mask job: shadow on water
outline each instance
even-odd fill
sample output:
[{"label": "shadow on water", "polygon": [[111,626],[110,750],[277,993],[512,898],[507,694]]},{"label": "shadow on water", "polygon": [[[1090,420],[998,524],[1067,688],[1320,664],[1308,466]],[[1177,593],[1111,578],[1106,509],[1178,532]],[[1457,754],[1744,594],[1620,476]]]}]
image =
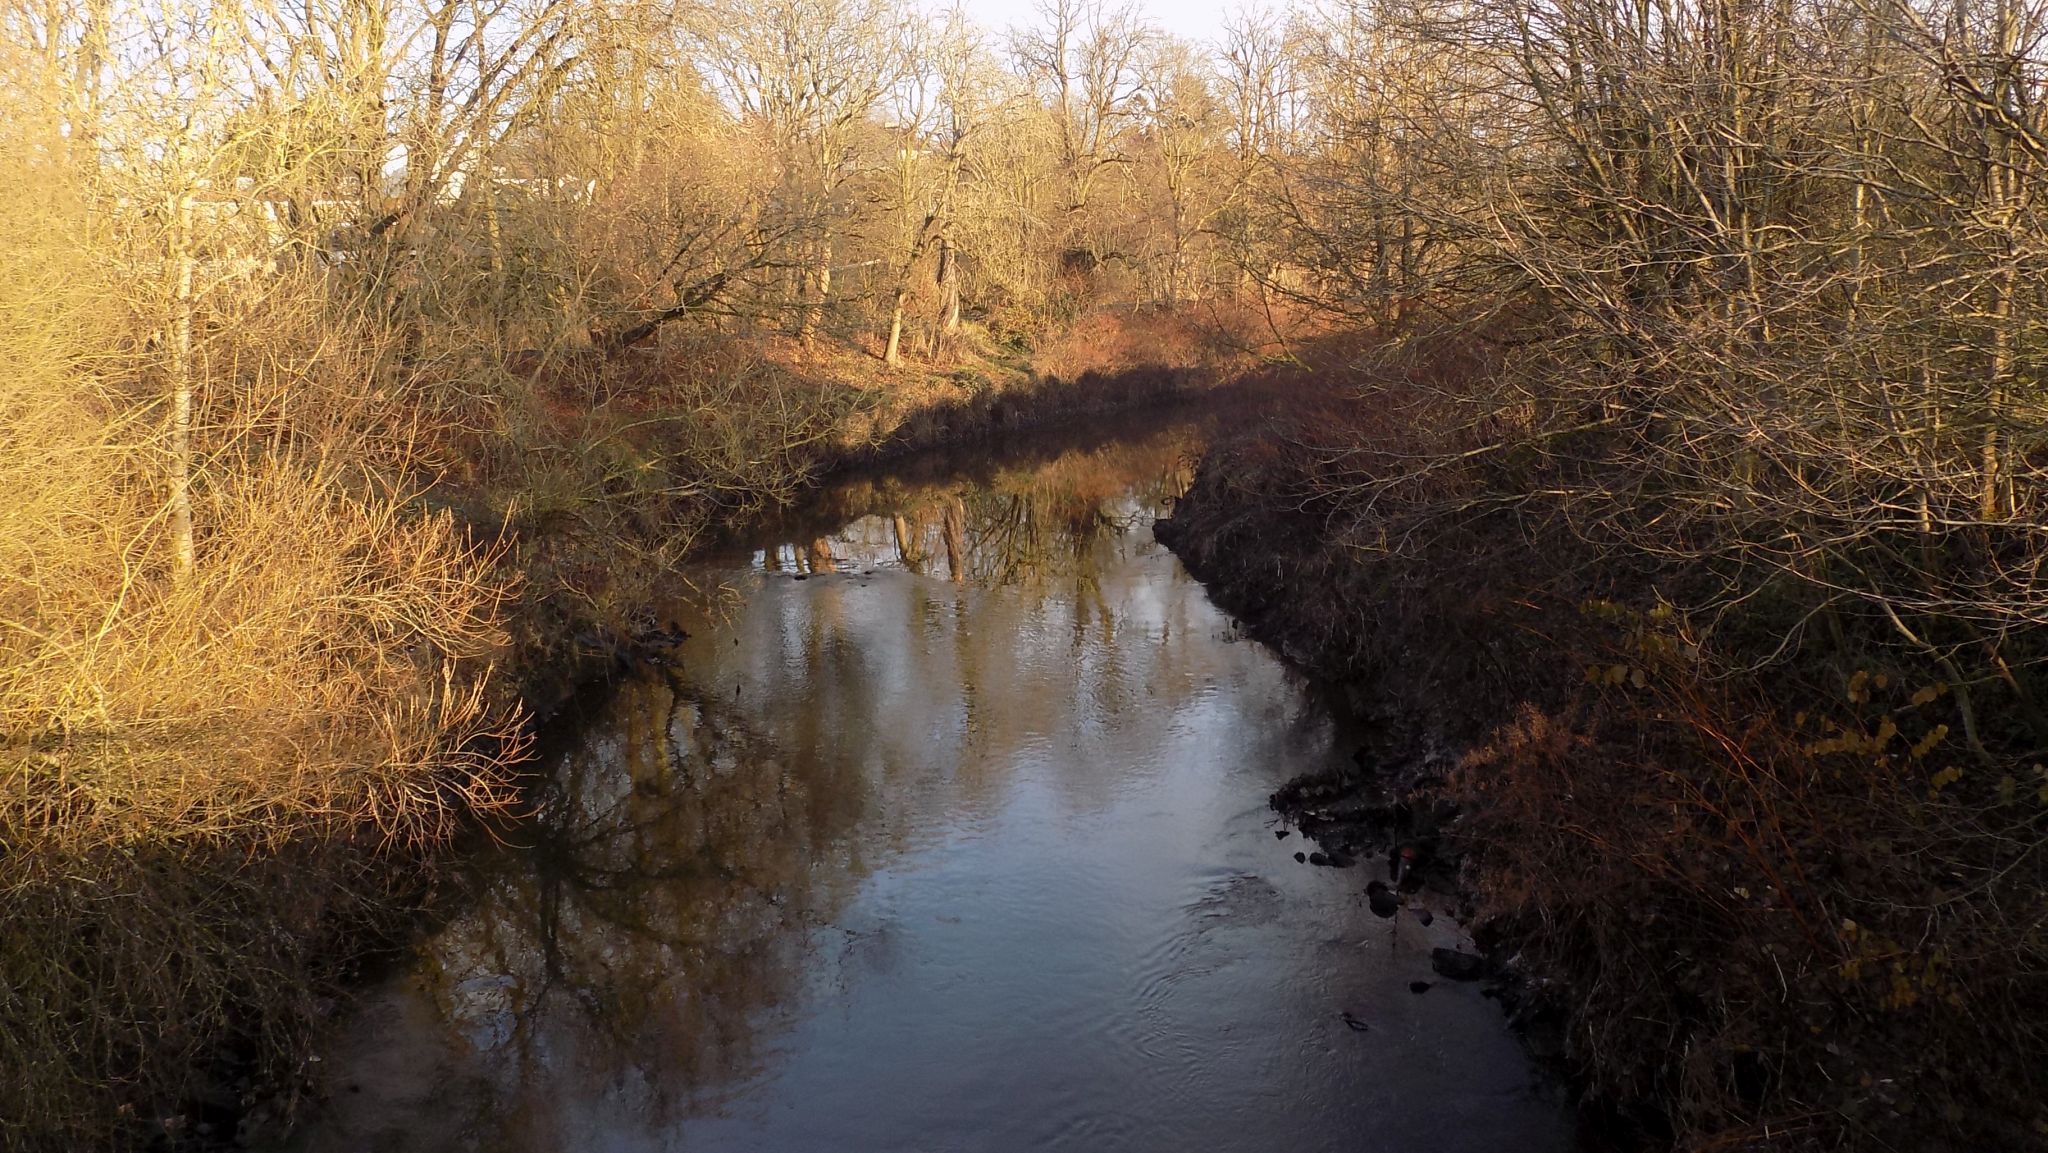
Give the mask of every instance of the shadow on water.
[{"label": "shadow on water", "polygon": [[1432,946],[1456,943],[1454,926],[1373,918],[1360,899],[1363,877],[1298,865],[1263,800],[1287,776],[1340,761],[1352,745],[1314,694],[1231,625],[1150,535],[1150,522],[1186,487],[1201,432],[1190,426],[853,477],[711,561],[700,585],[726,595],[678,597],[679,636],[663,662],[627,677],[550,741],[535,818],[477,863],[476,899],[423,946],[414,967],[366,999],[323,1056],[324,1103],[293,1145],[301,1150],[610,1149],[1561,1149],[1564,1120],[1474,988],[1410,995]]}]

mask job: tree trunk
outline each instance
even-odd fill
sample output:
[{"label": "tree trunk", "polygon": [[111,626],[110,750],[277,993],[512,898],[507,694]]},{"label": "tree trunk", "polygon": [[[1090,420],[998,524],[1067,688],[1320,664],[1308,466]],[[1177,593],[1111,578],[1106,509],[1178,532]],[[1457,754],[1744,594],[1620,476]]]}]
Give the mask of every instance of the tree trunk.
[{"label": "tree trunk", "polygon": [[895,293],[892,321],[884,358],[887,365],[895,366],[901,363],[900,346],[904,315],[904,308],[907,295],[907,287],[900,284]]},{"label": "tree trunk", "polygon": [[808,347],[812,342],[815,335],[822,302],[826,294],[825,277],[829,262],[821,243],[811,247],[797,273],[797,293],[798,315],[796,332],[802,343]]},{"label": "tree trunk", "polygon": [[193,298],[194,260],[191,252],[192,198],[189,189],[180,188],[173,198],[168,261],[173,283],[168,338],[167,382],[171,403],[171,481],[169,501],[170,523],[176,578],[181,584],[190,578],[196,562],[190,490],[192,474],[193,360]]},{"label": "tree trunk", "polygon": [[799,335],[806,347],[812,342],[820,316],[831,292],[833,241],[829,234],[819,242],[812,255],[811,267],[803,273]]},{"label": "tree trunk", "polygon": [[936,274],[940,298],[939,321],[938,327],[942,334],[950,334],[957,330],[961,312],[957,254],[952,239],[948,236],[939,238],[938,266]]}]

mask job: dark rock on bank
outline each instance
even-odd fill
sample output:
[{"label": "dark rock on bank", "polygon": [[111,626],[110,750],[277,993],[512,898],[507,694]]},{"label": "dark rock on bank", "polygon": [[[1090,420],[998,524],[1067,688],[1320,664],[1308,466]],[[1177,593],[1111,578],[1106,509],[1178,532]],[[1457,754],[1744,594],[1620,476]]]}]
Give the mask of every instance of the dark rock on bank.
[{"label": "dark rock on bank", "polygon": [[1383,883],[1376,880],[1368,884],[1367,896],[1369,908],[1373,914],[1382,918],[1392,918],[1400,909],[1400,901],[1398,895]]},{"label": "dark rock on bank", "polygon": [[1460,981],[1474,981],[1484,976],[1487,966],[1486,959],[1482,956],[1447,948],[1436,948],[1431,950],[1431,966],[1436,973],[1450,979]]}]

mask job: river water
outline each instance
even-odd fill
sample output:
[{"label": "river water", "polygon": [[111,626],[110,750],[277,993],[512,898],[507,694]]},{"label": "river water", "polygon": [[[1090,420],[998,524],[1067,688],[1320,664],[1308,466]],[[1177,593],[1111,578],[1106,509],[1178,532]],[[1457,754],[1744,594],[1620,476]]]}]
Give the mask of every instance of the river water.
[{"label": "river water", "polygon": [[416,964],[364,997],[316,1066],[324,1098],[292,1144],[297,1150],[1084,1151],[1542,1151],[1569,1147],[1565,1112],[1475,986],[1436,981],[1427,953],[1462,940],[1449,918],[1373,917],[1362,900],[1367,871],[1302,865],[1265,798],[1291,776],[1344,759],[1354,746],[1315,693],[1232,626],[1149,530],[1187,481],[1200,433],[1186,427],[868,478],[837,488],[705,570],[674,608],[688,639],[580,708],[546,744],[538,815],[477,863],[476,897],[420,949]]}]

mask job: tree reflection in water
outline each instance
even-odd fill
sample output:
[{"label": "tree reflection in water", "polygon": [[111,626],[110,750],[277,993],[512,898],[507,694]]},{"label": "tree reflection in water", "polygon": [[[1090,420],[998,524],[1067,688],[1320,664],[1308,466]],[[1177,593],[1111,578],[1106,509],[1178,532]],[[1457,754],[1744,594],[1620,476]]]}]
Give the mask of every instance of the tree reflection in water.
[{"label": "tree reflection in water", "polygon": [[1191,425],[1135,441],[1072,449],[1043,460],[997,465],[981,473],[924,481],[893,474],[858,478],[824,491],[794,523],[783,526],[784,540],[759,552],[756,562],[764,570],[802,573],[856,572],[884,565],[964,583],[1032,588],[1069,577],[1085,588],[1115,559],[1130,527],[1156,517],[1188,488],[1203,434]]},{"label": "tree reflection in water", "polygon": [[865,794],[858,780],[832,780],[830,763],[793,773],[721,704],[699,699],[672,676],[653,675],[624,682],[581,727],[587,739],[558,754],[541,789],[536,816],[480,866],[480,892],[435,938],[414,976],[366,1005],[362,1017],[385,1016],[387,1028],[352,1029],[334,1057],[352,1084],[330,1087],[333,1114],[305,1138],[310,1149],[507,1147],[558,1149],[580,1128],[574,1110],[640,1113],[649,1125],[711,1106],[762,1066],[763,1021],[798,985],[812,927],[829,916],[860,876],[851,855],[833,849],[860,816]]},{"label": "tree reflection in water", "polygon": [[[1086,700],[1113,711],[1131,691],[1126,676],[1167,697],[1186,694],[1206,651],[1145,645],[1144,671],[1123,668],[1111,645],[1118,622],[1098,578],[1151,541],[1140,530],[1190,483],[1195,433],[1170,433],[937,480],[867,477],[819,494],[805,522],[756,555],[756,570],[804,575],[900,568],[931,582],[901,587],[901,627],[945,648],[926,652],[910,698],[883,702],[874,670],[841,667],[880,656],[850,651],[840,595],[821,587],[794,617],[766,608],[728,641],[711,621],[695,626],[675,668],[648,669],[616,686],[544,765],[534,816],[479,865],[475,899],[426,945],[423,965],[366,1006],[329,1060],[348,1084],[329,1084],[330,1108],[301,1141],[303,1149],[572,1148],[597,1115],[648,1133],[717,1107],[770,1063],[779,1023],[805,983],[831,979],[834,968],[887,964],[888,934],[831,925],[870,869],[905,849],[923,795],[939,789],[954,813],[986,811],[1000,782],[987,776],[1036,730],[1085,728]],[[1073,665],[1050,686],[1019,675],[1012,650],[1034,621],[1071,617],[1074,652],[1090,644],[1111,663],[1090,674]],[[1009,590],[969,629],[970,600],[953,584]],[[1077,768],[1071,799],[1100,794],[1104,784]],[[957,716],[959,742],[930,745],[930,729]],[[1187,607],[1180,605],[1147,626],[1171,633]],[[740,686],[764,698],[736,703]]]}]

